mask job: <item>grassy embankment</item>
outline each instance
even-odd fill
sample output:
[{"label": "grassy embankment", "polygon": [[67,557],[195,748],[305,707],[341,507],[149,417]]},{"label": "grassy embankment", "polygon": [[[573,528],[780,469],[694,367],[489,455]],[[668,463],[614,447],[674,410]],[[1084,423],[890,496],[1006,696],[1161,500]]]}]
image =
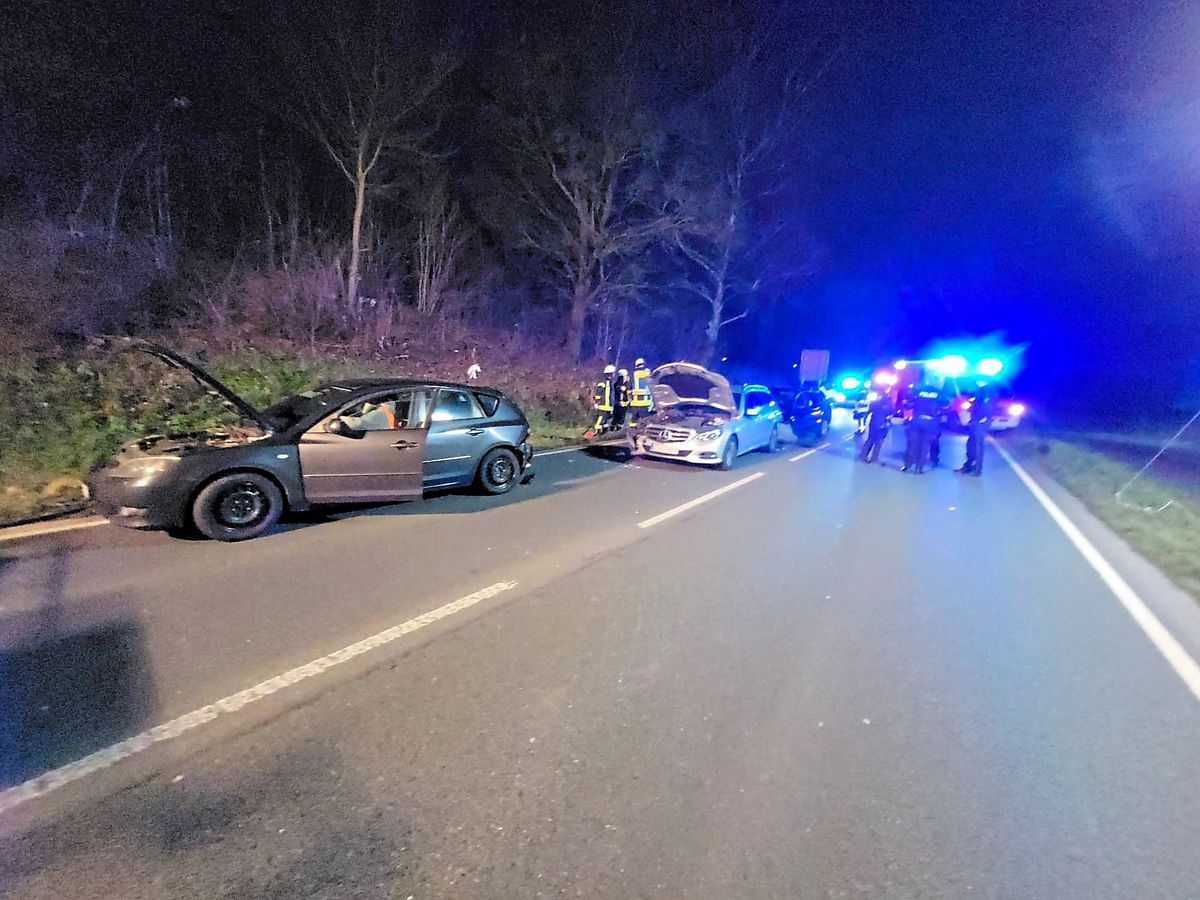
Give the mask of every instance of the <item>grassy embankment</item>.
[{"label": "grassy embankment", "polygon": [[[1029,434],[1016,438],[1017,447],[1034,458],[1055,479],[1084,502],[1093,513],[1138,551],[1156,564],[1182,588],[1200,600],[1200,487],[1195,488],[1156,476],[1153,467],[1117,498],[1117,491],[1130,480],[1139,467],[1118,459],[1089,445],[1087,436],[1062,433],[1052,437]],[[1151,447],[1146,454],[1147,459],[1153,451]]]},{"label": "grassy embankment", "polygon": [[[80,480],[91,466],[128,440],[151,433],[194,431],[231,421],[230,411],[203,394],[190,378],[142,354],[83,353],[66,360],[36,360],[30,356],[4,359],[0,370],[0,523],[80,506]],[[263,406],[280,397],[338,377],[360,377],[380,374],[461,380],[462,356],[376,361],[274,348],[269,352],[253,351],[213,354],[203,361],[206,367],[253,404]],[[518,398],[530,420],[535,446],[550,447],[579,439],[587,419],[586,372],[527,360],[479,354],[484,373],[480,383],[498,386]]]}]

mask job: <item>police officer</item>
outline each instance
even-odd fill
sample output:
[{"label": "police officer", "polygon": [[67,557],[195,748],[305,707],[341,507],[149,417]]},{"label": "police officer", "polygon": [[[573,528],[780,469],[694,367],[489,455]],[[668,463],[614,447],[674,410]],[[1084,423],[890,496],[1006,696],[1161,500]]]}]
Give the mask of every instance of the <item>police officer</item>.
[{"label": "police officer", "polygon": [[980,476],[982,472],[985,446],[993,414],[991,397],[986,388],[981,388],[971,402],[966,449],[966,459],[964,465],[958,471],[959,473]]},{"label": "police officer", "polygon": [[867,437],[863,444],[859,457],[862,462],[872,463],[877,461],[887,436],[891,417],[895,412],[895,404],[886,392],[877,392],[869,405],[867,419]]},{"label": "police officer", "polygon": [[625,427],[631,400],[629,371],[623,368],[618,371],[613,384],[613,430],[618,430]]},{"label": "police officer", "polygon": [[593,401],[597,416],[592,431],[598,435],[612,428],[614,411],[613,380],[616,370],[615,366],[608,365],[604,368],[602,377],[596,382],[593,391]]},{"label": "police officer", "polygon": [[650,371],[643,358],[638,358],[635,363],[635,367],[632,373],[632,380],[630,396],[630,405],[631,421],[635,422],[650,414],[652,407],[652,396],[650,388]]},{"label": "police officer", "polygon": [[947,401],[943,397],[943,402],[939,412],[936,429],[933,434],[929,449],[929,459],[931,466],[937,468],[940,464],[940,443],[943,431],[956,413],[951,402]]},{"label": "police officer", "polygon": [[923,474],[930,448],[938,429],[938,418],[942,405],[939,391],[933,385],[923,382],[914,389],[907,403],[910,413],[910,418],[906,428],[908,439],[906,446],[906,459],[902,471],[914,470],[916,474]]}]

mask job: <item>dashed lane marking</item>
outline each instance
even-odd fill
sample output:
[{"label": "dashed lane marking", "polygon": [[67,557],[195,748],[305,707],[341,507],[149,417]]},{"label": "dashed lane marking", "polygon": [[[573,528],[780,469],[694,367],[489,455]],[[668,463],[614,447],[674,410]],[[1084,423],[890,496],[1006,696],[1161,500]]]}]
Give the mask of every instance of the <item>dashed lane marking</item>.
[{"label": "dashed lane marking", "polygon": [[788,462],[795,462],[800,461],[817,453],[831,446],[831,441],[804,451],[790,458]]},{"label": "dashed lane marking", "polygon": [[1200,666],[1155,615],[1128,583],[1045,491],[1011,455],[1008,451],[993,441],[996,450],[1107,586],[1196,698],[1200,701]]},{"label": "dashed lane marking", "polygon": [[642,529],[649,528],[675,516],[694,508],[762,477],[766,473],[759,471],[664,512],[639,523],[638,527]]},{"label": "dashed lane marking", "polygon": [[434,609],[341,649],[176,718],[68,764],[0,792],[0,813],[71,783],[108,768],[153,746],[176,738],[218,718],[235,712],[255,702],[322,673],[411,633],[516,587],[517,581],[498,583]]}]

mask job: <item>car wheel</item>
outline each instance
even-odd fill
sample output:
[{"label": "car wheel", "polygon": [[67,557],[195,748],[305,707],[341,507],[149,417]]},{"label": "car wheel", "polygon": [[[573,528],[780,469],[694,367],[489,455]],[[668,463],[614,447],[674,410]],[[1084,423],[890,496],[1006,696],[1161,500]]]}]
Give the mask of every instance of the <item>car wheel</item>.
[{"label": "car wheel", "polygon": [[192,517],[197,530],[211,539],[222,541],[239,541],[256,537],[266,532],[277,523],[284,509],[284,498],[278,486],[269,478],[258,473],[244,472],[221,476],[204,487],[195,498],[192,508]]},{"label": "car wheel", "polygon": [[719,466],[721,470],[727,471],[731,469],[735,463],[738,455],[738,442],[736,437],[731,437],[727,442],[723,450]]},{"label": "car wheel", "polygon": [[761,448],[763,452],[770,454],[778,452],[781,445],[778,425],[775,425],[771,432],[767,443]]},{"label": "car wheel", "polygon": [[508,448],[495,448],[485,455],[479,469],[478,484],[488,494],[497,495],[507,493],[517,482],[520,470],[516,455]]}]

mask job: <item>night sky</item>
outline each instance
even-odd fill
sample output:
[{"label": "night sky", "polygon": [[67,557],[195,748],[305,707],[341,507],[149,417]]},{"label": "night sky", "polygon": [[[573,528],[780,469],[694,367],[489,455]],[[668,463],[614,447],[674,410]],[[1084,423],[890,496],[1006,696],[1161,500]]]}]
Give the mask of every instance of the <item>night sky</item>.
[{"label": "night sky", "polygon": [[[1161,2],[893,2],[789,4],[772,53],[807,53],[815,42],[840,48],[806,102],[802,135],[791,151],[806,188],[793,214],[811,237],[812,274],[771,308],[729,327],[730,356],[788,364],[803,346],[829,346],[841,368],[919,352],[932,339],[1003,332],[1012,343],[1029,345],[1021,388],[1032,395],[1066,392],[1125,403],[1147,394],[1175,401],[1190,387],[1200,404],[1200,232],[1200,4]],[[64,41],[114,73],[138,65],[192,95],[191,121],[201,130],[217,122],[228,134],[210,139],[214,147],[246,139],[260,113],[241,91],[245,72],[272,66],[267,39],[285,4],[122,2],[55,6],[25,16],[23,41],[55,45],[59,31],[49,10],[57,8]],[[707,72],[692,59],[712,60],[711,39],[727,19],[727,3],[513,3],[464,1],[416,5],[429,34],[454,32],[477,73],[524,35],[577,49],[580,67],[637,66],[650,102],[666,108]],[[300,164],[320,165],[319,155],[297,151]]]},{"label": "night sky", "polygon": [[846,56],[822,86],[820,107],[814,111],[813,228],[828,245],[828,264],[798,304],[818,311],[816,342],[825,341],[852,358],[858,345],[866,364],[882,353],[916,353],[927,338],[1000,331],[1029,346],[1024,387],[1036,393],[1064,389],[1113,394],[1115,380],[1137,391],[1172,391],[1190,362],[1192,380],[1200,380],[1199,232],[1200,164],[1200,7],[1187,4],[1001,2],[984,4],[876,4],[858,16]]}]

